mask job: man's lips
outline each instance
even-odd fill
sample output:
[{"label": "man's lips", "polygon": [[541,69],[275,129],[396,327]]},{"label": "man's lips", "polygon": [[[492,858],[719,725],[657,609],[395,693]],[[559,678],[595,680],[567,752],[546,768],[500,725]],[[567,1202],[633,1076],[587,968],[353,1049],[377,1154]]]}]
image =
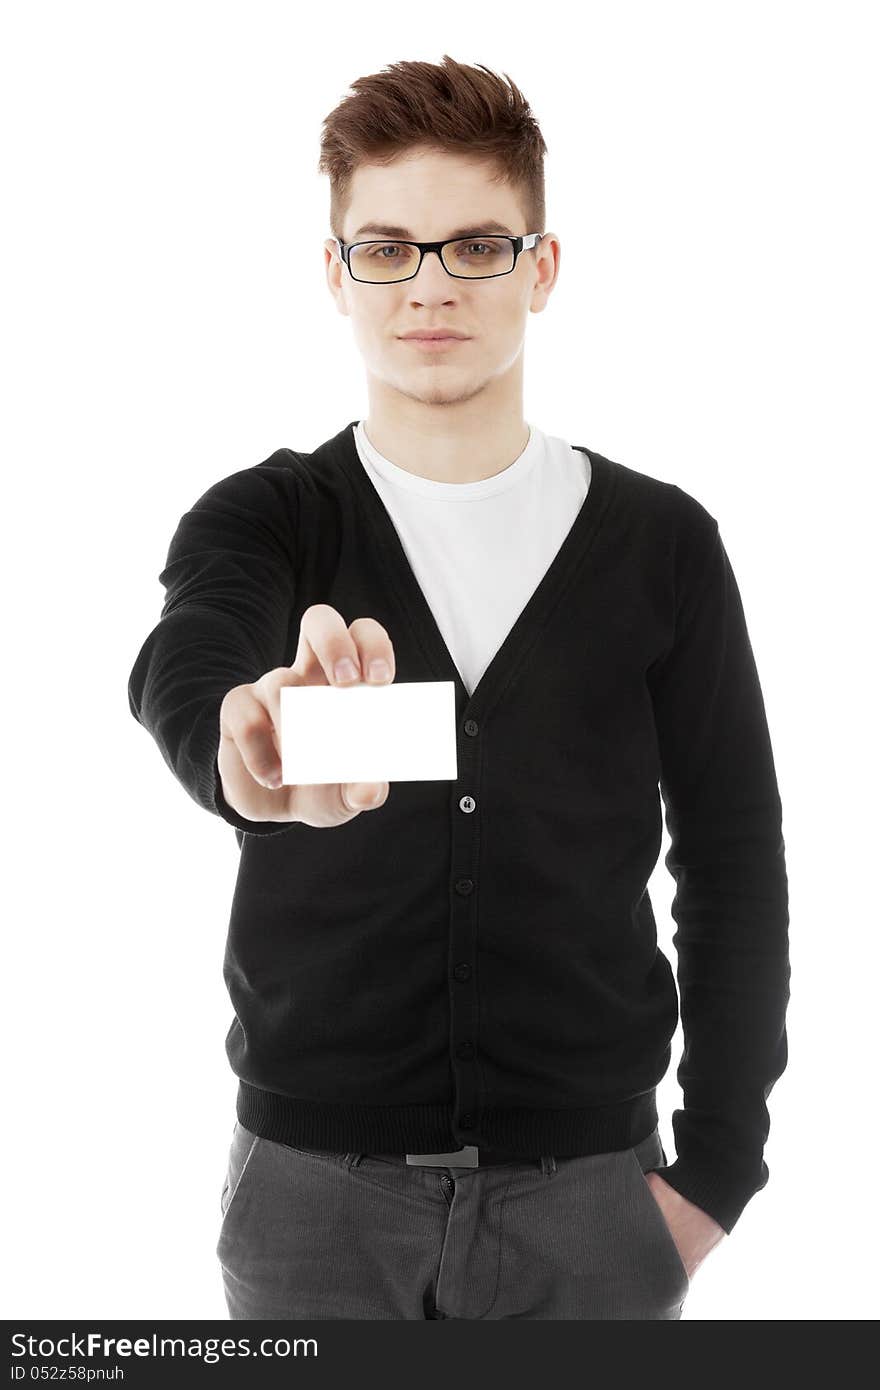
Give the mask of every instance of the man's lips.
[{"label": "man's lips", "polygon": [[404,343],[423,348],[445,349],[469,341],[469,339],[452,336],[442,337],[414,337],[400,338]]}]

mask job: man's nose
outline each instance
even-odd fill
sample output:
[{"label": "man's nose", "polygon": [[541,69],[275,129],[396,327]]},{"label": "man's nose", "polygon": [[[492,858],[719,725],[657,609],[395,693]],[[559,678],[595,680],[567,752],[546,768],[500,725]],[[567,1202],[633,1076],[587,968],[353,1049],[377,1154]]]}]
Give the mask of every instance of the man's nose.
[{"label": "man's nose", "polygon": [[453,287],[455,282],[444,268],[439,249],[435,251],[427,251],[423,257],[422,262],[416,275],[411,283],[424,282],[435,288],[449,289]]}]

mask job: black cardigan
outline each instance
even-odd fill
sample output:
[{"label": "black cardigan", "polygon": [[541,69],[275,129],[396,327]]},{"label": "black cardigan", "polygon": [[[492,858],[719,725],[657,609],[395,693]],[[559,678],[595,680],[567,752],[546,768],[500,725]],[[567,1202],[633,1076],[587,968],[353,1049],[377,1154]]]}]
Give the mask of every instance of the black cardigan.
[{"label": "black cardigan", "polygon": [[[689,493],[588,450],[593,472],[587,497],[559,551],[469,697],[383,503],[357,455],[352,423],[311,453],[283,450],[214,484],[179,521],[160,580],[167,592],[160,620],[142,645],[129,678],[129,705],[193,800],[235,827],[240,857],[223,970],[235,1013],[225,1047],[238,1081],[239,1121],[266,1139],[302,1147],[354,1151],[447,1152],[469,1144],[530,1155],[575,1156],[634,1146],[657,1124],[655,1089],[668,1069],[679,1010],[675,977],[658,944],[647,884],[659,856],[665,804],[684,1050],[678,1073],[685,1108],[673,1111],[676,1161],[655,1170],[730,1231],[752,1195],[766,1184],[767,1097],[787,1064],[788,894],[781,805],[761,690],[737,584],[715,520]],[[455,681],[459,779],[392,783],[386,804],[335,828],[247,821],[224,803],[217,768],[220,702],[229,689],[294,660],[303,610],[317,602],[332,604],[346,620],[372,615],[392,637],[398,681]]]}]

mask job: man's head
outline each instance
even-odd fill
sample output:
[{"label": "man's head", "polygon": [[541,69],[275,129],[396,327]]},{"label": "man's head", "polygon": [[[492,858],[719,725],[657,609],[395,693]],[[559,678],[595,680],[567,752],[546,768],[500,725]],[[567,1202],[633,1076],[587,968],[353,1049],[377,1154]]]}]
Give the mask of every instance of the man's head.
[{"label": "man's head", "polygon": [[[410,274],[419,258],[396,241],[442,241],[469,233],[544,233],[543,138],[520,91],[486,70],[482,73],[445,56],[441,65],[406,61],[352,83],[354,93],[325,119],[319,170],[331,177],[331,230],[346,247],[363,240],[381,243],[356,254],[351,267],[355,275],[376,273],[361,256],[382,258],[384,274],[392,262]],[[341,313],[352,318],[354,334],[369,373],[387,387],[429,404],[447,404],[471,398],[500,378],[519,373],[527,313],[542,311],[558,274],[559,239],[546,233],[534,249],[522,249],[511,272],[484,278],[457,278],[447,273],[436,254],[426,253],[415,277],[380,283],[360,281],[341,263],[335,239],[325,241],[328,283]],[[507,266],[507,243],[475,238],[446,253],[450,269]],[[439,328],[466,336],[428,349],[403,336],[417,330]]]}]

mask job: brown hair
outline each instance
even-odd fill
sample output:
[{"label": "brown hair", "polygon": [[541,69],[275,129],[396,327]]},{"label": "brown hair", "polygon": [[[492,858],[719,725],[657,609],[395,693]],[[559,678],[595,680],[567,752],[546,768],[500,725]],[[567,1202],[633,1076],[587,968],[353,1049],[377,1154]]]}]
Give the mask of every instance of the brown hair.
[{"label": "brown hair", "polygon": [[333,234],[342,240],[342,223],[348,205],[352,176],[359,163],[389,163],[413,145],[493,160],[498,171],[492,182],[506,182],[519,188],[526,222],[523,232],[544,231],[545,205],[543,158],[547,147],[526,99],[505,72],[508,85],[486,67],[462,65],[444,53],[441,64],[405,60],[387,65],[381,72],[359,78],[350,84],[352,92],[323,121],[318,172],[330,178],[330,222]]}]

